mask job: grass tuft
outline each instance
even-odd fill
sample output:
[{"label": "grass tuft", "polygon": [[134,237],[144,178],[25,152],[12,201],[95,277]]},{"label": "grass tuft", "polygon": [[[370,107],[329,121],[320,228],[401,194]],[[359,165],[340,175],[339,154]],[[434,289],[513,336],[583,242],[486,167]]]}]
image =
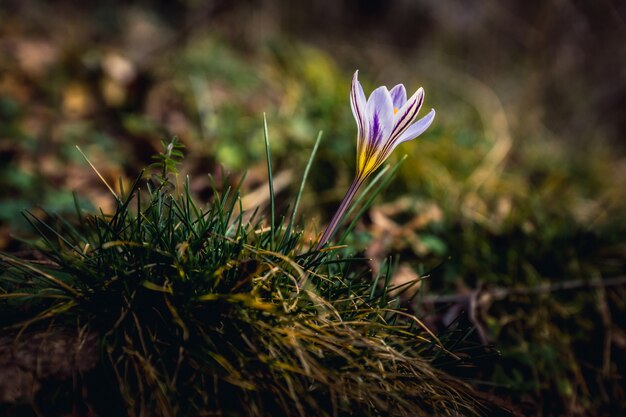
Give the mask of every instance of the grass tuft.
[{"label": "grass tuft", "polygon": [[[156,415],[161,416],[388,416],[477,415],[484,411],[469,387],[432,366],[431,361],[443,357],[458,361],[418,319],[397,306],[402,288],[390,288],[391,263],[375,280],[363,261],[346,255],[344,250],[309,251],[294,223],[302,185],[286,227],[280,231],[274,221],[273,203],[269,231],[256,216],[243,216],[239,187],[214,184],[209,204],[199,205],[190,194],[188,178],[180,189],[171,180],[182,157],[182,147],[176,140],[165,144],[147,178],[142,175],[116,198],[117,208],[112,214],[87,215],[77,207],[79,219],[72,223],[59,218],[49,224],[31,215],[26,216],[41,237],[35,243],[37,260],[20,259],[4,254],[0,256],[0,327],[25,339],[46,329],[80,329],[81,334],[95,335],[100,353],[88,376],[80,380],[89,389],[75,390],[95,415],[119,415],[121,409],[130,416]],[[304,174],[303,185],[320,139],[320,135]],[[265,134],[271,183],[267,126],[265,122]]]}]

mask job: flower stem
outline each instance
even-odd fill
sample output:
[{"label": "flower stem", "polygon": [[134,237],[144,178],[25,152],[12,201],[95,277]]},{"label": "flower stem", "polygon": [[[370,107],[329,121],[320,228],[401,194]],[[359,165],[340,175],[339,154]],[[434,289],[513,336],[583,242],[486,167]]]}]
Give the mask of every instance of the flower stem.
[{"label": "flower stem", "polygon": [[339,207],[328,225],[316,247],[317,250],[321,249],[333,236],[342,219],[360,188],[364,179],[357,175],[345,195]]}]

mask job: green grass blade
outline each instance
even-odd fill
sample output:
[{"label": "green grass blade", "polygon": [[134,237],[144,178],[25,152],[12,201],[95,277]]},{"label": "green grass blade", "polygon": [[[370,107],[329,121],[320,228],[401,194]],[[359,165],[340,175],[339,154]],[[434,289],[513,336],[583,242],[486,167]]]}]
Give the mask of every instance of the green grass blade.
[{"label": "green grass blade", "polygon": [[263,116],[264,126],[264,135],[266,154],[267,165],[269,186],[270,200],[270,223],[270,249],[274,251],[275,225],[275,204],[273,182],[273,178],[271,162],[271,157],[269,139],[269,135],[266,115],[265,112]]},{"label": "green grass blade", "polygon": [[304,171],[299,190],[296,196],[293,209],[290,218],[288,225],[286,229],[284,237],[287,238],[289,237],[294,222],[296,217],[300,202],[308,175],[319,146],[324,131],[320,131],[318,135]]}]

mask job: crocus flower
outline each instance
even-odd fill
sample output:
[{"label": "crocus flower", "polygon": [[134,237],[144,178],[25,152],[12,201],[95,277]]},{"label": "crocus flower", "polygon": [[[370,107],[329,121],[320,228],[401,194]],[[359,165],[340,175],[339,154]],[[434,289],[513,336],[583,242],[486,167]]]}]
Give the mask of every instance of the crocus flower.
[{"label": "crocus flower", "polygon": [[358,80],[358,69],[353,76],[350,98],[351,107],[356,121],[358,133],[357,138],[357,154],[356,175],[341,204],[318,243],[318,249],[328,242],[332,237],[339,223],[359,190],[368,176],[378,168],[398,145],[404,142],[415,138],[423,133],[434,120],[435,113],[433,109],[424,117],[415,121],[424,100],[424,90],[420,87],[408,100],[404,85],[399,84],[389,90],[384,86],[379,87],[373,91],[367,100],[362,87]]}]

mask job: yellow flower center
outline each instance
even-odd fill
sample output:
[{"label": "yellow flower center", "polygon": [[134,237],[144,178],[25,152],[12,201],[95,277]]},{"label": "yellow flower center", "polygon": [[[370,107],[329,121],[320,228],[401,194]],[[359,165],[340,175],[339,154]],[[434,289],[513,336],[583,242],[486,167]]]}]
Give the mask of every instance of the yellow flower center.
[{"label": "yellow flower center", "polygon": [[399,109],[394,107],[394,115],[397,113]]}]

